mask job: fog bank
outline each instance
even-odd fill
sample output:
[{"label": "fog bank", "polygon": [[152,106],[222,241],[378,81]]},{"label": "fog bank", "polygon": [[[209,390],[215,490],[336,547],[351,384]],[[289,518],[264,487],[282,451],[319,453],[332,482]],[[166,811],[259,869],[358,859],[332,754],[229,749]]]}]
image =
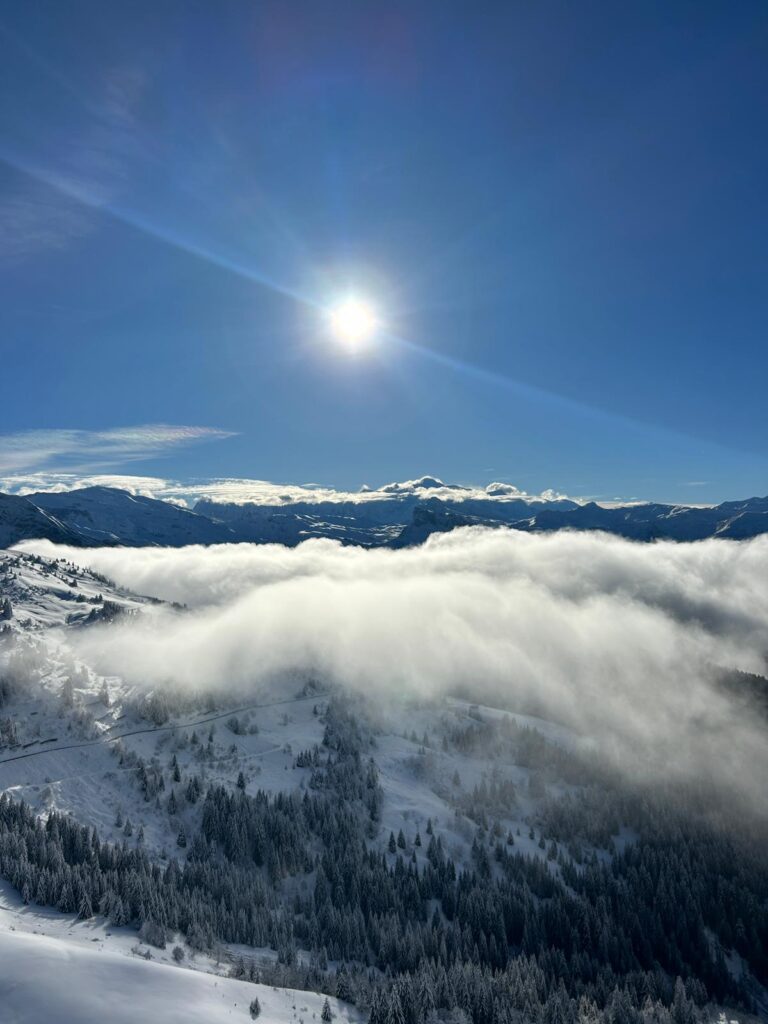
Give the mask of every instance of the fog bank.
[{"label": "fog bank", "polygon": [[690,544],[640,544],[597,533],[531,534],[473,528],[431,537],[423,547],[398,551],[346,548],[327,540],[310,540],[292,550],[275,545],[232,545],[170,549],[70,549],[36,541],[20,547],[87,565],[135,591],[190,605],[187,615],[154,608],[136,622],[80,633],[81,653],[106,672],[128,675],[155,686],[169,680],[181,685],[253,688],[282,672],[310,672],[378,699],[408,695],[440,696],[460,689],[495,694],[507,706],[534,699],[544,712],[579,729],[631,774],[694,777],[713,771],[729,786],[762,807],[760,780],[768,776],[767,723],[716,685],[721,668],[764,674],[768,649],[768,536],[741,542],[711,540]]}]

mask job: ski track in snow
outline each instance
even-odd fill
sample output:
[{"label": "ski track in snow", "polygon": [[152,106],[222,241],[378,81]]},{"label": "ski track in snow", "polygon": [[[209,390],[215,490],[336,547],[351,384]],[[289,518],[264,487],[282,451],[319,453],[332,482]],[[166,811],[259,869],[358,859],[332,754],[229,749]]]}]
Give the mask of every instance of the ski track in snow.
[{"label": "ski track in snow", "polygon": [[0,759],[0,765],[24,759],[70,750],[110,744],[126,738],[147,735],[157,735],[185,729],[191,729],[253,710],[298,703],[311,700],[316,703],[326,695],[320,693],[311,696],[251,704],[192,721],[175,723],[171,725],[132,730],[113,736],[108,736],[90,741],[47,748]]}]

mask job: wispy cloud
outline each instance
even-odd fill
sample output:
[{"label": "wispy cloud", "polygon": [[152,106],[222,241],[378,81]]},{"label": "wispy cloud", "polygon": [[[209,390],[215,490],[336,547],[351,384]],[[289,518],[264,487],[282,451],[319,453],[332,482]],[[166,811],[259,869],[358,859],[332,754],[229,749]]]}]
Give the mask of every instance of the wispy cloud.
[{"label": "wispy cloud", "polygon": [[[4,484],[15,483],[18,490],[26,483],[63,483],[77,473],[159,456],[172,449],[191,444],[233,436],[232,432],[210,427],[157,424],[152,424],[95,431],[68,429],[36,430],[0,435],[0,472],[9,475]],[[165,482],[150,478],[160,484]]]},{"label": "wispy cloud", "polygon": [[[109,70],[102,78],[95,98],[81,97],[72,87],[64,90],[81,108],[82,128],[73,134],[67,146],[59,148],[54,161],[43,150],[18,152],[8,136],[0,152],[1,160],[21,176],[6,188],[0,204],[0,231],[3,241],[0,251],[0,265],[8,266],[25,261],[43,252],[61,250],[91,232],[99,210],[109,204],[129,183],[132,168],[143,153],[135,115],[147,88],[147,76],[140,68],[118,67]],[[39,122],[37,135],[44,140],[51,134],[47,125]],[[54,73],[47,67],[49,77]]]},{"label": "wispy cloud", "polygon": [[21,262],[41,251],[51,251],[63,249],[74,240],[85,235],[90,230],[90,218],[81,205],[62,196],[54,190],[38,182],[31,182],[13,192],[9,192],[0,202],[0,233],[4,239],[0,251],[0,263],[5,266]]}]

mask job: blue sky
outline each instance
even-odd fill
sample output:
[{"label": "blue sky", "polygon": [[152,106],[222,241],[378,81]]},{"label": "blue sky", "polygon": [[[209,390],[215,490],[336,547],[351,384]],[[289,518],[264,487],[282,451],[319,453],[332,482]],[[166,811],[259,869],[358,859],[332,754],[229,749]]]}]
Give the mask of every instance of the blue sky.
[{"label": "blue sky", "polygon": [[[704,501],[768,492],[768,288],[768,137],[764,129],[768,83],[768,9],[763,3],[464,3],[268,2],[107,4],[74,2],[6,5],[0,19],[0,435],[0,474],[68,469],[192,478],[237,476],[352,488],[430,473],[455,482],[510,481],[533,493],[550,486],[571,494]],[[352,355],[328,335],[325,310],[351,288],[374,303],[386,327],[365,351]]]}]

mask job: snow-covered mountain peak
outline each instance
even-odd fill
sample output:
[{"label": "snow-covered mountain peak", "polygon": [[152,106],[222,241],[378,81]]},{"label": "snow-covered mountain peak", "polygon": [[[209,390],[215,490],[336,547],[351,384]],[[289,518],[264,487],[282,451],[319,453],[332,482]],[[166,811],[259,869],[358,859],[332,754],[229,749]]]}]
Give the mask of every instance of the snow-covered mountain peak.
[{"label": "snow-covered mountain peak", "polygon": [[118,489],[101,486],[94,486],[67,492],[38,492],[28,496],[30,502],[82,537],[87,544],[158,545],[178,546],[191,543],[210,543],[225,542],[233,539],[226,527],[179,505]]}]

